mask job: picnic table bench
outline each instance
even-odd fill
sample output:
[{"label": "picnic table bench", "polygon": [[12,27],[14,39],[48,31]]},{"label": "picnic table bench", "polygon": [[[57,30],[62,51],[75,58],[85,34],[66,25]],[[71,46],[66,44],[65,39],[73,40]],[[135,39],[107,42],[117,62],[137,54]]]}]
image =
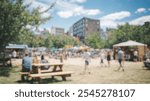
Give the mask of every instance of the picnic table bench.
[{"label": "picnic table bench", "polygon": [[55,76],[61,76],[62,78],[62,80],[66,81],[66,77],[70,77],[73,72],[68,71],[66,72],[52,72],[48,73],[36,74],[29,74],[29,78],[30,77],[34,79],[35,78],[36,79],[37,77],[39,84],[41,81],[41,77],[47,77],[52,76],[52,78]]},{"label": "picnic table bench", "polygon": [[[32,78],[32,82],[35,80],[39,82],[37,83],[41,83],[41,78],[44,77],[52,77],[50,78],[54,79],[54,76],[61,76],[62,78],[62,80],[66,81],[66,77],[70,77],[73,72],[69,71],[63,71],[63,63],[52,63],[54,64],[46,63],[39,63],[37,64],[32,64],[32,67],[33,69],[31,73],[29,72],[20,72],[21,75],[24,75],[29,77]],[[40,68],[44,66],[49,66],[49,69],[43,70]]]}]

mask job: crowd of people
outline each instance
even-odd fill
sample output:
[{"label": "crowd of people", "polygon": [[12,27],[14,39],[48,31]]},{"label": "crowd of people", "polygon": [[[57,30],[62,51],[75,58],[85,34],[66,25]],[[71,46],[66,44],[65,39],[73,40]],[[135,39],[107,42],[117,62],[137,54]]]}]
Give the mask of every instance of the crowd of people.
[{"label": "crowd of people", "polygon": [[[32,57],[30,56],[31,54],[30,55],[26,54],[25,53],[25,57],[23,57],[22,64],[22,71],[27,72],[31,72],[32,70],[32,63],[46,63],[50,62],[46,59],[45,59],[44,54],[41,54],[40,56],[41,58],[39,59],[37,54],[32,54]],[[114,54],[112,50],[107,50],[101,49],[97,55],[97,56],[99,59],[100,68],[101,67],[111,67],[111,60],[115,59],[113,58],[113,54]],[[91,74],[90,69],[90,64],[92,60],[93,57],[91,56],[91,52],[87,50],[84,50],[86,51],[80,53],[80,54],[84,61],[84,72],[90,74]],[[118,60],[118,69],[115,71],[120,71],[120,70],[124,71],[124,62],[127,54],[124,53],[123,49],[119,48],[117,50],[117,56],[116,60]],[[69,56],[70,58],[69,52],[65,52],[61,51],[58,53],[57,54],[57,58],[55,58],[60,60],[60,63],[63,63],[65,59],[66,60]],[[134,57],[137,61],[138,55],[138,51],[135,51],[134,53]],[[47,53],[49,54],[45,54],[47,57],[52,58],[53,53]],[[49,67],[47,66],[41,68],[45,69],[49,69]]]},{"label": "crowd of people", "polygon": [[[103,67],[111,67],[111,60],[113,60],[112,55],[112,51],[101,50],[99,54],[100,62],[100,66]],[[121,69],[123,72],[124,70],[124,68],[123,63],[125,59],[125,56],[123,50],[120,48],[118,48],[118,52],[117,57],[119,65],[118,69],[115,71],[119,71]],[[91,59],[90,52],[86,51],[85,52],[83,56],[84,61],[85,59],[85,67],[84,72],[86,73],[90,73],[88,74],[92,73],[90,71],[90,65]],[[108,60],[107,61],[107,62],[104,61]]]}]

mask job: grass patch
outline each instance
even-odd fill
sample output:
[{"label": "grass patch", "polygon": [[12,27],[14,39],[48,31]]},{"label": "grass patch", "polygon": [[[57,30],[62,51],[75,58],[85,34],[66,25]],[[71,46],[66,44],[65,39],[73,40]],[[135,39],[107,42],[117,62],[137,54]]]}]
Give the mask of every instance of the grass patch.
[{"label": "grass patch", "polygon": [[12,68],[10,67],[0,67],[0,76],[9,77],[10,76],[10,72]]}]

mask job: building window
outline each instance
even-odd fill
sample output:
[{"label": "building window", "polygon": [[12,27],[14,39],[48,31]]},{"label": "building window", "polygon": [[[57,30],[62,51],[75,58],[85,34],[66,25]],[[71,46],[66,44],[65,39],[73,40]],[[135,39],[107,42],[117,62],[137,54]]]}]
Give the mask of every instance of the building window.
[{"label": "building window", "polygon": [[88,19],[85,19],[86,22],[88,22]]},{"label": "building window", "polygon": [[86,31],[88,31],[88,28],[86,26]]},{"label": "building window", "polygon": [[86,22],[85,27],[88,27],[88,23],[87,24]]}]

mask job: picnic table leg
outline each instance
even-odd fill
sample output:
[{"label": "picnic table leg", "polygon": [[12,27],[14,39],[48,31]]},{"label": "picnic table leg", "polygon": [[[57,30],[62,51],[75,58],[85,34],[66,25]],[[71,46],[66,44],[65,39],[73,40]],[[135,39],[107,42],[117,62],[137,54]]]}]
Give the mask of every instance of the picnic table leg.
[{"label": "picnic table leg", "polygon": [[63,75],[61,76],[63,81],[66,81],[66,77],[67,76]]},{"label": "picnic table leg", "polygon": [[55,72],[57,68],[57,65],[55,65],[53,69],[53,72]]},{"label": "picnic table leg", "polygon": [[29,79],[29,78],[28,74],[21,74],[21,81],[25,82],[26,80],[26,83]]},{"label": "picnic table leg", "polygon": [[54,76],[52,76],[52,80],[54,80]]},{"label": "picnic table leg", "polygon": [[39,77],[37,78],[39,85],[41,82],[41,78]]},{"label": "picnic table leg", "polygon": [[21,75],[21,81],[25,82],[23,81],[25,81],[24,75]]},{"label": "picnic table leg", "polygon": [[62,69],[63,65],[59,65],[60,71],[62,71]]},{"label": "picnic table leg", "polygon": [[32,84],[37,81],[40,85],[41,81],[41,78],[39,77],[32,77],[31,82],[30,80],[31,84]]},{"label": "picnic table leg", "polygon": [[41,67],[38,67],[38,72],[40,75],[41,71]]},{"label": "picnic table leg", "polygon": [[[56,64],[53,69],[53,72],[56,72],[57,66]],[[52,79],[54,79],[54,76],[52,76]]]}]

